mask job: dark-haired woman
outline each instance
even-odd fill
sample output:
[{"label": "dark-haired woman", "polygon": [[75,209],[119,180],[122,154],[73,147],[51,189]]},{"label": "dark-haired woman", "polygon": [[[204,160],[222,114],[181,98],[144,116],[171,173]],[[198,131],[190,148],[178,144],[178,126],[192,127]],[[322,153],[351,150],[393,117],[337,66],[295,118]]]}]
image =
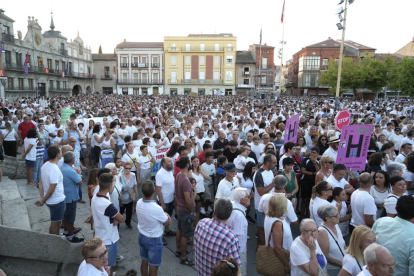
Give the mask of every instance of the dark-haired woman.
[{"label": "dark-haired woman", "polygon": [[[247,189],[247,190],[250,196],[253,186],[253,177],[257,169],[256,165],[254,162],[250,161],[249,163],[248,161],[243,172],[237,173],[236,176],[239,180],[240,186]],[[250,204],[246,211],[246,218],[249,222],[253,224],[255,223],[254,219],[250,217],[249,212],[250,214]]]},{"label": "dark-haired woman", "polygon": [[323,221],[322,218],[319,217],[317,213],[318,208],[323,205],[330,204],[328,200],[327,201],[328,197],[332,196],[332,187],[329,183],[325,181],[321,181],[314,186],[312,190],[312,197],[310,203],[309,212],[311,220],[312,218],[316,223],[318,227],[319,227]]},{"label": "dark-haired woman", "polygon": [[329,147],[328,140],[327,136],[325,135],[321,135],[320,137],[319,135],[318,141],[316,145],[320,150],[320,154],[324,153]]},{"label": "dark-haired woman", "polygon": [[391,192],[390,187],[390,181],[389,183],[390,178],[388,173],[383,171],[378,171],[374,173],[373,179],[374,181],[370,191],[371,196],[374,198],[376,206],[377,206],[377,218],[380,218],[383,211],[385,198],[386,199]]},{"label": "dark-haired woman", "polygon": [[370,155],[372,156],[369,157],[368,166],[367,172],[368,172],[373,175],[378,171],[381,171],[381,167],[383,160],[383,155],[381,152],[377,152]]}]

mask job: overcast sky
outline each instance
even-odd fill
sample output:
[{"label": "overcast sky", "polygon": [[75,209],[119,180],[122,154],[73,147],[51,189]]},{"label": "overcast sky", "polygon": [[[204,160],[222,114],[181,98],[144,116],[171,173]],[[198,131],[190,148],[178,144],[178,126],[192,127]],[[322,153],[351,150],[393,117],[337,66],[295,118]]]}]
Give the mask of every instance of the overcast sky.
[{"label": "overcast sky", "polygon": [[[263,42],[278,48],[282,39],[282,31],[281,16],[283,0],[266,0],[258,1],[212,0],[202,1],[192,0],[156,1],[130,0],[112,1],[80,0],[62,1],[43,0],[37,1],[22,0],[18,1],[4,1],[0,7],[5,10],[7,15],[16,21],[14,24],[16,37],[18,30],[22,30],[23,38],[27,30],[27,16],[35,16],[45,32],[50,29],[50,11],[53,10],[55,26],[69,41],[77,36],[77,30],[85,44],[92,47],[92,53],[97,53],[100,44],[104,53],[112,53],[117,44],[124,41],[163,41],[163,36],[186,36],[191,33],[211,33],[230,32],[237,37],[237,50],[247,50],[250,44],[259,43],[259,39],[261,24],[263,29]],[[394,53],[413,39],[414,33],[412,18],[414,7],[414,0],[355,0],[348,10],[346,38],[377,49],[377,53]],[[338,17],[336,13],[338,0],[286,0],[285,15],[285,44],[284,61],[288,60],[303,47],[325,40],[329,37],[340,39],[343,32],[337,30]],[[274,63],[280,64],[276,53]]]}]

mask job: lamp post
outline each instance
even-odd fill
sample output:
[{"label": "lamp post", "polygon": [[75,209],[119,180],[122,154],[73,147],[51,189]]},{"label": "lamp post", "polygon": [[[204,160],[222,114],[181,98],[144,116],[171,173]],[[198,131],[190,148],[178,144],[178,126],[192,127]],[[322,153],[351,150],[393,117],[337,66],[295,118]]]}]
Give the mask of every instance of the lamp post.
[{"label": "lamp post", "polygon": [[[341,77],[342,70],[343,56],[344,45],[345,35],[346,23],[347,15],[348,1],[350,5],[351,4],[355,1],[353,0],[340,0],[338,4],[339,5],[343,4],[344,1],[345,3],[345,9],[341,7],[339,9],[337,13],[339,16],[340,21],[343,22],[343,26],[340,22],[336,24],[339,30],[342,30],[342,38],[340,48],[339,60],[338,69],[338,73],[336,90],[335,107],[335,111],[339,109],[339,96]],[[342,13],[344,13],[344,17],[342,19]]]}]

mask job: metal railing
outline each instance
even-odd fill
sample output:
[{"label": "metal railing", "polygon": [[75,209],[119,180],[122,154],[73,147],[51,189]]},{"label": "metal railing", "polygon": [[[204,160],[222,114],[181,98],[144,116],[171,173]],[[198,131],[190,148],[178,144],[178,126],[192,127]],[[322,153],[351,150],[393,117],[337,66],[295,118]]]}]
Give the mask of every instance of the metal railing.
[{"label": "metal railing", "polygon": [[163,84],[163,81],[158,79],[151,79],[147,80],[119,80],[118,79],[117,84],[124,85],[139,85],[143,84],[154,85],[158,85]]},{"label": "metal railing", "polygon": [[10,35],[10,34],[3,33],[2,36],[2,41],[4,42],[15,43],[15,40],[14,35]]},{"label": "metal railing", "polygon": [[68,54],[68,50],[63,49],[59,49],[59,54],[62,55],[67,56]]},{"label": "metal railing", "polygon": [[202,47],[204,48],[197,46],[188,47],[171,47],[167,48],[167,51],[172,52],[212,52],[216,52],[233,51],[233,47],[218,47],[218,48],[210,46],[211,47]]},{"label": "metal railing", "polygon": [[129,66],[129,64],[127,63],[121,63],[121,67],[124,68],[128,68]]},{"label": "metal railing", "polygon": [[3,69],[11,71],[23,71],[24,69],[23,65],[19,64],[11,63],[4,63],[3,65]]},{"label": "metal railing", "polygon": [[158,63],[152,63],[151,66],[153,68],[159,68],[160,66],[160,64]]},{"label": "metal railing", "polygon": [[206,79],[181,79],[180,82],[182,84],[223,84],[223,80],[217,79],[218,80]]},{"label": "metal railing", "polygon": [[53,92],[62,92],[69,93],[70,91],[71,90],[67,88],[63,88],[59,87],[59,88],[52,87],[48,89],[50,90],[48,91]]},{"label": "metal railing", "polygon": [[148,66],[148,64],[146,63],[131,63],[131,67],[134,68],[147,68]]},{"label": "metal railing", "polygon": [[101,80],[111,80],[114,78],[110,75],[101,75]]},{"label": "metal railing", "polygon": [[7,86],[5,87],[5,91],[36,91],[36,89],[32,87],[24,86],[15,86],[11,87]]}]

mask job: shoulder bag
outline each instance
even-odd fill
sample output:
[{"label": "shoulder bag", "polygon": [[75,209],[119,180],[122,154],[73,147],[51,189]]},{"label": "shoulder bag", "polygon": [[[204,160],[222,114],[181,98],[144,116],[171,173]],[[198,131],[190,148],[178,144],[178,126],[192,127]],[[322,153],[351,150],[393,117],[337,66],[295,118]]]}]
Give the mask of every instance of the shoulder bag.
[{"label": "shoulder bag", "polygon": [[[256,269],[258,273],[267,276],[285,276],[286,274],[284,265],[277,255],[274,249],[270,246],[270,242],[272,235],[273,227],[277,221],[272,224],[268,240],[268,245],[260,245],[257,251],[256,258]],[[290,256],[290,252],[283,249],[286,258],[289,262]],[[283,244],[283,223],[281,220],[282,226],[282,246]]]}]

